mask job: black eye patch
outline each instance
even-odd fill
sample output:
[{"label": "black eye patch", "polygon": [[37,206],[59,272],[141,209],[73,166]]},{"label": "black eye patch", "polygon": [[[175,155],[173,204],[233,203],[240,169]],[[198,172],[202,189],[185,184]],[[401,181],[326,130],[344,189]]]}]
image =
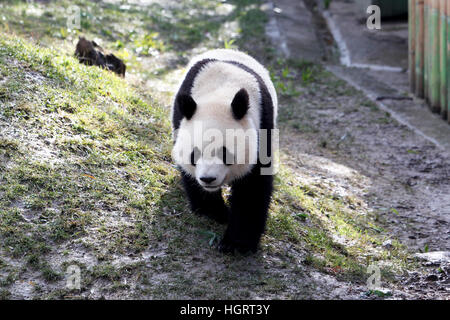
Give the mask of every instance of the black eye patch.
[{"label": "black eye patch", "polygon": [[229,150],[225,147],[223,147],[218,149],[218,156],[223,162],[226,166],[230,166],[230,165],[234,164],[234,155],[228,151]]},{"label": "black eye patch", "polygon": [[191,154],[190,161],[191,159],[191,164],[194,166],[196,166],[196,164],[199,159],[201,155],[201,154],[200,150],[196,147],[195,146]]}]

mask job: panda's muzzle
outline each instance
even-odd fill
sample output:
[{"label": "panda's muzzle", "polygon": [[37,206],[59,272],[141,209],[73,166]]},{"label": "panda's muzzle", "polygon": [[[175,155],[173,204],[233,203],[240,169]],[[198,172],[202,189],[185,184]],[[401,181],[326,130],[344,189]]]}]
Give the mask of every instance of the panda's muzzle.
[{"label": "panda's muzzle", "polygon": [[216,177],[200,177],[200,180],[206,183],[207,184],[209,184],[215,181],[216,179]]},{"label": "panda's muzzle", "polygon": [[217,178],[215,177],[201,177],[198,179],[202,182],[201,185],[204,189],[210,191],[214,191],[218,190],[221,186],[221,183],[217,184]]}]

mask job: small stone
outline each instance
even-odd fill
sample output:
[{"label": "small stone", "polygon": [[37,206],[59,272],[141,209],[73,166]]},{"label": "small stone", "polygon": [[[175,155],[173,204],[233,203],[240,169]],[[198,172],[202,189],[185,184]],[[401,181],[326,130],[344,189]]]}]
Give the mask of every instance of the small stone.
[{"label": "small stone", "polygon": [[409,273],[408,279],[404,282],[407,284],[409,284],[417,282],[420,280],[420,274],[417,272],[413,272]]},{"label": "small stone", "polygon": [[392,249],[393,245],[392,244],[392,240],[387,240],[383,242],[382,246],[387,249]]},{"label": "small stone", "polygon": [[282,13],[282,9],[277,7],[276,6],[273,10],[274,12],[278,14]]},{"label": "small stone", "polygon": [[378,289],[370,291],[370,294],[373,294],[379,297],[388,297],[393,295],[392,291],[390,289],[384,288],[378,288]]},{"label": "small stone", "polygon": [[448,251],[434,251],[436,252],[418,253],[414,255],[418,259],[431,262],[436,263],[446,263],[450,262],[450,252]]},{"label": "small stone", "polygon": [[425,280],[428,281],[437,281],[439,280],[438,276],[434,274],[431,274],[427,276]]}]

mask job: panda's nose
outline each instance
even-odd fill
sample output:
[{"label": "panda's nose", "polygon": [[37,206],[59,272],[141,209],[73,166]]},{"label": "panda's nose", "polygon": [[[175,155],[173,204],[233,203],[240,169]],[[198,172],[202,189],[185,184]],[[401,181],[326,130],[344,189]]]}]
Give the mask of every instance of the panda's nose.
[{"label": "panda's nose", "polygon": [[214,177],[201,177],[200,180],[208,184],[209,184],[216,180],[216,178]]}]

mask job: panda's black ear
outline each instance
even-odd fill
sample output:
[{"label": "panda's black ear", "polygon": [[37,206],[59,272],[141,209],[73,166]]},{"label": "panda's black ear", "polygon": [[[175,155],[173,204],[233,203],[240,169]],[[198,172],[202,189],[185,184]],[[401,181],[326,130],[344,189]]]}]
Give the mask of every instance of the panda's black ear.
[{"label": "panda's black ear", "polygon": [[196,110],[197,105],[193,98],[189,95],[185,94],[179,94],[178,96],[177,94],[175,105],[176,103],[176,108],[178,109],[182,116],[187,118],[187,120],[190,120],[194,114]]},{"label": "panda's black ear", "polygon": [[249,96],[246,90],[244,89],[240,89],[236,94],[231,104],[233,116],[236,120],[241,120],[245,115],[246,114],[249,107]]}]

